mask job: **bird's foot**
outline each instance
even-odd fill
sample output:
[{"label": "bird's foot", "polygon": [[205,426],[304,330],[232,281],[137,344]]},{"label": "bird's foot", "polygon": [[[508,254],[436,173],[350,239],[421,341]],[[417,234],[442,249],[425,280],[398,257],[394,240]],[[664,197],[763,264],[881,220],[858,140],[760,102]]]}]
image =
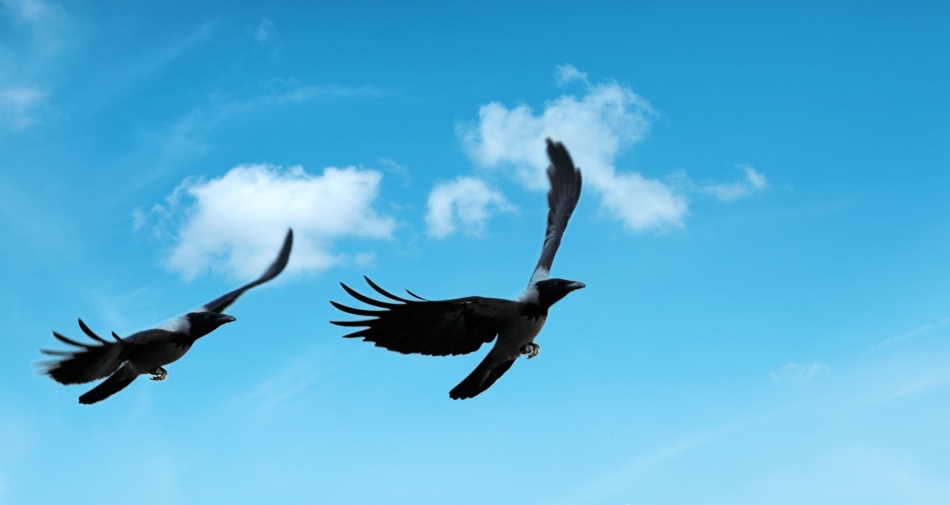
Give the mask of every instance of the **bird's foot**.
[{"label": "bird's foot", "polygon": [[540,352],[540,346],[532,342],[524,345],[520,350],[521,354],[527,355],[527,360],[537,356]]},{"label": "bird's foot", "polygon": [[157,367],[148,372],[153,376],[149,378],[154,381],[161,381],[166,379],[167,375],[167,371],[162,367]]}]

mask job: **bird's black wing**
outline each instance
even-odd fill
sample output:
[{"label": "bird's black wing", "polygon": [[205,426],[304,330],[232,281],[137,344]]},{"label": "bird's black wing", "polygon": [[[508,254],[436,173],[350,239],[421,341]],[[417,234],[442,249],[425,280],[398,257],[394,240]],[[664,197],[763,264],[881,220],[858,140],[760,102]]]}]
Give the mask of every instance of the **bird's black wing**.
[{"label": "bird's black wing", "polygon": [[517,310],[516,302],[496,298],[473,297],[436,301],[425,300],[410,292],[415,299],[406,299],[391,294],[372,282],[369,278],[365,278],[368,284],[378,293],[389,300],[381,301],[366,296],[341,283],[342,287],[354,298],[379,310],[354,308],[332,301],[332,305],[343,312],[370,318],[356,321],[331,321],[332,324],[348,327],[363,327],[358,331],[348,334],[346,338],[360,337],[386,349],[406,354],[414,353],[437,356],[465,354],[476,351],[482,344],[490,342],[495,338],[509,313]]},{"label": "bird's black wing", "polygon": [[582,182],[581,172],[575,166],[570,155],[562,143],[547,139],[547,153],[551,163],[547,171],[551,187],[548,194],[548,200],[549,210],[545,238],[540,258],[529,282],[529,287],[539,280],[547,279],[568,222],[577,204],[581,192]]},{"label": "bird's black wing", "polygon": [[494,356],[490,353],[473,372],[468,375],[464,380],[451,390],[449,394],[451,399],[466,399],[474,397],[486,390],[498,380],[514,363],[515,359],[506,360],[498,364],[494,364]]},{"label": "bird's black wing", "polygon": [[45,373],[58,382],[64,384],[76,384],[90,382],[108,376],[117,370],[128,358],[136,344],[129,342],[113,333],[114,343],[100,337],[90,330],[80,318],[79,325],[83,332],[98,343],[94,344],[84,344],[66,337],[54,331],[53,336],[63,343],[81,348],[77,350],[64,351],[40,350],[44,354],[62,357],[58,360],[41,363]]},{"label": "bird's black wing", "polygon": [[79,397],[79,403],[84,404],[92,404],[101,401],[122,390],[134,381],[139,376],[126,363],[104,381],[91,390],[87,392]]},{"label": "bird's black wing", "polygon": [[284,269],[287,266],[293,243],[293,231],[291,228],[287,233],[284,243],[276,259],[262,275],[258,279],[228,293],[204,305],[202,308],[207,311],[220,313],[237,300],[245,291],[269,281],[278,276]]}]

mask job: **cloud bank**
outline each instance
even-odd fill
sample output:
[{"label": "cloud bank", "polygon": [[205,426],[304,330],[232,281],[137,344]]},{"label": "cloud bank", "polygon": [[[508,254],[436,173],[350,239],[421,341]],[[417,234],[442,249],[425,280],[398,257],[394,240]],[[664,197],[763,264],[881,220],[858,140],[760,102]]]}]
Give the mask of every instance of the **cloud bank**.
[{"label": "cloud bank", "polygon": [[256,164],[235,167],[222,176],[213,179],[187,178],[167,197],[164,205],[155,205],[149,213],[136,212],[135,228],[149,227],[162,236],[172,235],[175,244],[165,258],[166,265],[189,279],[208,269],[225,272],[240,279],[253,279],[274,259],[288,226],[295,229],[295,244],[287,272],[317,272],[343,262],[365,263],[373,257],[367,252],[348,254],[335,252],[335,242],[350,237],[389,239],[395,227],[395,220],[374,210],[382,175],[379,171],[354,168],[326,168],[321,175],[309,174],[300,165],[286,169],[271,165]]}]

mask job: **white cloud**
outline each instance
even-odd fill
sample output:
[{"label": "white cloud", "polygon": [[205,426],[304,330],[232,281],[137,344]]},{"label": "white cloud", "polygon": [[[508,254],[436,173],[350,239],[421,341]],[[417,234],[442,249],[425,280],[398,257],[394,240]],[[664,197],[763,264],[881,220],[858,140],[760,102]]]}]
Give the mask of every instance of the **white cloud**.
[{"label": "white cloud", "polygon": [[461,176],[451,181],[437,183],[430,193],[426,218],[429,236],[436,238],[445,238],[461,227],[466,234],[481,235],[490,216],[490,210],[513,211],[513,207],[500,192],[492,188],[486,182],[473,177]]},{"label": "white cloud", "polygon": [[747,181],[752,188],[758,190],[765,189],[768,185],[767,179],[765,175],[758,172],[750,165],[744,164],[739,166],[746,172]]},{"label": "white cloud", "polygon": [[[687,213],[687,199],[659,180],[648,178],[636,172],[618,172],[614,166],[615,160],[622,151],[643,139],[650,127],[650,120],[655,114],[649,103],[629,89],[615,82],[588,85],[585,96],[564,95],[543,105],[543,110],[537,115],[525,104],[510,109],[497,102],[481,106],[477,123],[458,125],[457,131],[470,156],[476,164],[487,167],[502,165],[513,167],[516,179],[529,189],[545,190],[548,184],[545,172],[548,162],[544,148],[544,138],[549,137],[563,141],[584,173],[585,185],[599,195],[601,210],[632,231],[682,226],[682,221]],[[564,66],[558,68],[558,80],[587,78],[575,68]]]},{"label": "white cloud", "polygon": [[807,364],[790,362],[770,372],[770,379],[776,382],[806,382],[810,381],[818,374],[826,371],[830,371],[830,367],[826,364],[818,362]]},{"label": "white cloud", "polygon": [[[380,172],[349,167],[342,169],[329,167],[320,175],[309,174],[299,165],[285,170],[271,165],[243,165],[234,168],[224,175],[210,180],[187,178],[166,198],[166,205],[155,205],[148,216],[154,220],[153,230],[173,229],[176,243],[166,259],[168,266],[190,279],[206,269],[223,270],[239,278],[254,278],[273,260],[288,226],[294,228],[296,241],[287,272],[320,271],[342,262],[363,263],[372,259],[365,251],[351,255],[334,252],[334,241],[347,237],[390,238],[396,224],[392,217],[380,215],[373,207],[382,177]],[[140,212],[135,217],[136,227],[143,227],[147,221]]]},{"label": "white cloud", "polygon": [[748,196],[755,192],[764,190],[768,185],[766,176],[758,172],[750,165],[738,165],[746,174],[745,180],[728,183],[701,185],[690,184],[693,190],[710,195],[722,201],[731,201],[741,197]]},{"label": "white cloud", "polygon": [[21,130],[33,125],[38,121],[37,114],[37,109],[43,105],[47,97],[46,93],[33,88],[21,87],[0,88],[0,108],[3,112],[4,117],[14,130]]},{"label": "white cloud", "polygon": [[564,86],[574,81],[579,81],[585,84],[589,85],[589,81],[586,73],[580,71],[572,65],[568,64],[558,65],[555,69],[555,80],[559,86]]},{"label": "white cloud", "polygon": [[738,183],[682,188],[634,171],[620,171],[615,166],[617,156],[646,137],[655,113],[648,101],[613,80],[592,85],[585,74],[572,65],[559,65],[555,71],[555,79],[561,86],[576,81],[584,84],[586,93],[582,96],[566,94],[544,103],[539,114],[524,104],[509,108],[495,101],[480,107],[478,121],[456,125],[457,133],[473,162],[481,166],[511,169],[516,180],[529,189],[546,190],[548,186],[545,170],[548,164],[543,141],[547,137],[563,141],[584,173],[585,187],[598,196],[602,213],[618,221],[629,231],[658,230],[681,227],[688,212],[687,189],[709,194],[724,200],[730,200],[767,186],[766,177],[747,165],[740,166],[746,173],[746,180]]}]

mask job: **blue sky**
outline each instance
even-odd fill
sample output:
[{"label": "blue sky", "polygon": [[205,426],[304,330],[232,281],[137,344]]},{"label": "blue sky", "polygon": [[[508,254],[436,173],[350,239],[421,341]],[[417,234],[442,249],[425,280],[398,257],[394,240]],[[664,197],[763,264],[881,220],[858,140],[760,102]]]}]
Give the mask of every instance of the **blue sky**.
[{"label": "blue sky", "polygon": [[[950,501],[950,434],[950,239],[950,5],[938,2],[800,2],[779,7],[752,2],[441,3],[71,2],[0,0],[0,256],[7,267],[0,289],[4,350],[0,355],[0,503],[937,503]],[[470,401],[451,401],[447,392],[473,369],[484,353],[444,358],[398,355],[343,336],[328,300],[346,300],[338,281],[361,287],[364,273],[393,291],[405,288],[432,299],[473,295],[514,297],[524,288],[540,251],[545,213],[543,137],[562,139],[585,175],[585,189],[551,273],[588,284],[553,307],[537,359],[521,361],[487,392]],[[51,330],[79,338],[78,316],[99,332],[129,334],[193,309],[257,275],[275,255],[287,225],[298,233],[290,267],[277,281],[247,293],[228,311],[239,319],[200,341],[161,384],[143,380],[93,407],[76,403],[85,387],[64,387],[36,373],[41,348],[58,348]]]}]

